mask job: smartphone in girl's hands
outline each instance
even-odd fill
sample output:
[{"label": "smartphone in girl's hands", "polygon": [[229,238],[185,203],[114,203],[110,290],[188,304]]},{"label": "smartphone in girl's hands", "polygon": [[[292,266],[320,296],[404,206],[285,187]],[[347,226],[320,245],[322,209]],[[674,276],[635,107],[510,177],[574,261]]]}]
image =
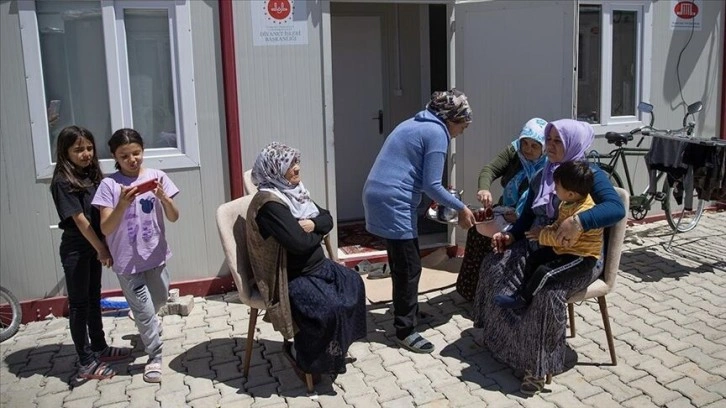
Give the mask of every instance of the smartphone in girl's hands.
[{"label": "smartphone in girl's hands", "polygon": [[137,189],[136,193],[138,194],[142,194],[153,190],[157,187],[158,183],[157,179],[151,179],[134,186],[131,187],[136,187]]}]

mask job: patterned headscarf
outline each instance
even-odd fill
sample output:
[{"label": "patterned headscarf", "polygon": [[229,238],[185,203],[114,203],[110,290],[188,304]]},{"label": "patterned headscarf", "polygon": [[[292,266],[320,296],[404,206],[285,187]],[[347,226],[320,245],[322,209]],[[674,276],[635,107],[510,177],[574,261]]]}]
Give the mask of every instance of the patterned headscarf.
[{"label": "patterned headscarf", "polygon": [[287,204],[293,216],[298,219],[308,219],[320,215],[317,207],[311,199],[308,191],[301,182],[296,185],[291,184],[284,176],[291,166],[300,161],[300,154],[298,150],[277,142],[273,142],[268,145],[258,154],[251,174],[253,183],[257,186],[260,191],[268,191],[274,194]]},{"label": "patterned headscarf", "polygon": [[591,125],[587,123],[570,119],[562,119],[549,123],[545,128],[545,135],[548,135],[553,126],[558,132],[562,141],[565,154],[561,162],[555,163],[548,161],[545,166],[542,172],[541,184],[539,192],[533,203],[533,207],[546,205],[547,216],[554,219],[555,213],[555,209],[552,201],[555,195],[555,184],[553,178],[553,174],[562,162],[584,159],[586,150],[590,147],[594,139],[594,131]]},{"label": "patterned headscarf", "polygon": [[503,196],[503,205],[509,207],[514,207],[518,216],[521,214],[528,197],[528,190],[519,196],[519,187],[525,178],[531,183],[536,173],[543,168],[547,159],[544,153],[537,159],[533,161],[528,160],[521,151],[521,140],[527,138],[535,141],[544,147],[545,139],[544,129],[548,122],[543,119],[539,118],[532,118],[525,124],[520,133],[518,138],[511,143],[518,155],[522,168],[507,184],[504,189]]},{"label": "patterned headscarf", "polygon": [[472,112],[465,94],[454,88],[448,91],[438,91],[433,93],[429,102],[427,103],[426,108],[444,122],[448,121],[457,122],[466,122],[468,123],[472,121]]}]

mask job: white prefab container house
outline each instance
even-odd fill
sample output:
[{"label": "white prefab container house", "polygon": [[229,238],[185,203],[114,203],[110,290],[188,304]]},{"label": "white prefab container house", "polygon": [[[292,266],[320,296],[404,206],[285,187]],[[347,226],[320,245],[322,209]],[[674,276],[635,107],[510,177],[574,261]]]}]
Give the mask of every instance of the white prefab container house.
[{"label": "white prefab container house", "polygon": [[[104,171],[114,170],[105,141],[119,127],[135,127],[147,140],[146,165],[166,170],[181,190],[178,200],[182,218],[166,230],[174,256],[169,263],[173,281],[194,293],[222,290],[229,283],[214,218],[216,206],[241,193],[242,172],[250,168],[258,151],[273,139],[301,149],[305,183],[316,201],[330,209],[340,223],[362,219],[361,188],[376,154],[390,130],[422,108],[432,91],[456,87],[468,94],[475,121],[451,146],[447,182],[465,191],[464,200],[473,203],[479,169],[516,136],[524,121],[537,115],[546,119],[577,118],[591,122],[598,133],[629,130],[642,124],[636,106],[640,100],[654,104],[659,128],[679,128],[686,104],[701,100],[705,109],[695,117],[702,136],[724,137],[724,2],[703,0],[559,1],[494,0],[446,1],[158,0],[101,0],[97,1],[21,0],[0,2],[0,87],[0,165],[0,283],[24,300],[63,297],[65,288],[58,252],[60,237],[57,216],[48,188],[54,164],[54,140],[62,126],[77,124],[89,128],[96,137]],[[451,228],[421,238],[427,244],[462,242],[464,234]],[[119,287],[110,269],[103,280],[105,290]],[[643,163],[637,184],[647,184]],[[608,150],[600,138],[594,148]]]}]

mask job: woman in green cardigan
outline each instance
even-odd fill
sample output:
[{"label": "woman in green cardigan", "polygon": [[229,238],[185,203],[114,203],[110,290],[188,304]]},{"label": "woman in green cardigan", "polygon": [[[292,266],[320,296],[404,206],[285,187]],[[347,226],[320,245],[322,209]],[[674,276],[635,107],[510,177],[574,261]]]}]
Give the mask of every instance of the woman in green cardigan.
[{"label": "woman in green cardigan", "polygon": [[[546,157],[543,153],[545,120],[538,118],[533,118],[526,122],[519,135],[514,141],[498,154],[494,160],[482,168],[478,181],[477,200],[485,207],[491,207],[493,203],[490,187],[495,180],[500,179],[504,190],[497,204],[501,207],[504,218],[511,225],[521,213],[523,206],[526,201],[530,181],[546,162]],[[475,295],[480,265],[485,255],[491,251],[491,242],[490,238],[479,233],[474,225],[468,231],[466,242],[464,259],[457,279],[456,288],[458,293],[467,300],[471,301]]]}]

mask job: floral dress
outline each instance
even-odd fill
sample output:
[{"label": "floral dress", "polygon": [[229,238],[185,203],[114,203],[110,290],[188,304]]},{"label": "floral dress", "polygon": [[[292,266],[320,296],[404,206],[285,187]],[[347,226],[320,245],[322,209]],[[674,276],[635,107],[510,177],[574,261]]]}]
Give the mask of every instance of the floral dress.
[{"label": "floral dress", "polygon": [[[587,271],[567,282],[559,283],[543,288],[533,299],[529,307],[523,310],[517,310],[501,308],[492,301],[496,294],[512,294],[520,285],[527,255],[539,247],[536,242],[523,239],[517,241],[502,253],[489,253],[482,261],[474,304],[474,327],[483,329],[479,334],[493,356],[516,370],[526,370],[538,377],[543,377],[547,374],[557,374],[564,371],[565,355],[567,348],[566,338],[567,316],[566,299],[571,295],[583,289],[600,276],[602,269],[601,261],[592,271]],[[549,220],[544,212],[543,207],[533,209],[536,216],[533,226],[549,224]]]}]

